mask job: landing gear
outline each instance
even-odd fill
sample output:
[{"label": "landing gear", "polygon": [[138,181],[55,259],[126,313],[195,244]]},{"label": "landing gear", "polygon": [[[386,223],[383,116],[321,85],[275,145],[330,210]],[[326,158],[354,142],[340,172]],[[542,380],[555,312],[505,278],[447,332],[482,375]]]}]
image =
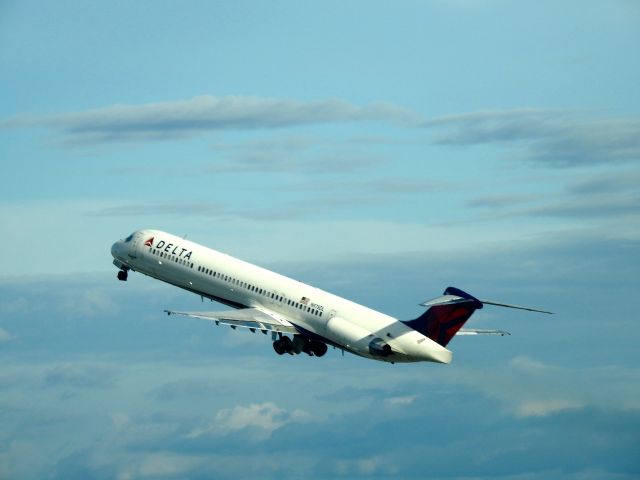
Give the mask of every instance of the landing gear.
[{"label": "landing gear", "polygon": [[278,339],[273,342],[273,346],[274,350],[278,355],[282,355],[286,352],[284,344],[282,340]]},{"label": "landing gear", "polygon": [[326,344],[322,342],[316,341],[312,341],[310,342],[311,346],[311,351],[315,357],[321,357],[326,354],[328,348]]},{"label": "landing gear", "polygon": [[278,339],[273,342],[273,347],[278,355],[282,355],[286,353],[293,355],[294,353],[293,343],[289,337],[283,337]]},{"label": "landing gear", "polygon": [[279,355],[287,353],[291,355],[296,355],[303,352],[311,356],[322,357],[327,351],[327,345],[322,342],[308,339],[300,335],[294,335],[293,341],[291,338],[284,336],[274,341],[273,344],[274,351]]},{"label": "landing gear", "polygon": [[123,281],[127,281],[128,275],[128,273],[126,269],[123,269],[119,271],[117,275],[118,280]]}]

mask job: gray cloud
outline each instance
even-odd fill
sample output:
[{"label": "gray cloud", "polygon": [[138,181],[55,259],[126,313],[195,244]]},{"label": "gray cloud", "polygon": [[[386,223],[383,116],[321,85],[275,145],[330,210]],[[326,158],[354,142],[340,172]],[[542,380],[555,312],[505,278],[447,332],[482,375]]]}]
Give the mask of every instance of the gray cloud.
[{"label": "gray cloud", "polygon": [[205,131],[270,129],[341,122],[381,121],[404,125],[417,124],[420,119],[415,113],[393,104],[381,102],[360,106],[338,99],[308,101],[240,96],[216,97],[205,95],[188,100],[137,105],[118,105],[99,109],[45,116],[20,116],[3,121],[0,126],[5,128],[46,127],[58,130],[64,135],[64,142],[68,145],[134,141],[151,141],[183,137]]},{"label": "gray cloud", "polygon": [[[634,293],[638,291],[638,245],[595,236],[554,236],[533,244],[503,245],[485,252],[467,251],[447,257],[426,251],[403,255],[367,255],[338,263],[289,266],[290,272],[306,281],[350,297],[389,312],[418,312],[417,302],[451,282],[487,298],[548,307],[559,313],[551,318],[487,307],[477,314],[477,320],[513,331],[510,338],[456,338],[454,365],[385,365],[330,351],[324,359],[275,356],[266,337],[262,347],[233,349],[222,331],[200,321],[179,320],[161,314],[162,307],[203,308],[198,297],[167,286],[150,291],[146,286],[159,283],[136,275],[124,286],[108,274],[98,276],[107,298],[125,305],[118,314],[108,313],[89,322],[56,308],[59,299],[82,290],[88,279],[53,277],[37,284],[8,281],[0,285],[0,301],[20,296],[39,310],[16,310],[2,322],[19,339],[0,348],[0,378],[10,383],[0,400],[3,429],[0,435],[12,460],[5,475],[10,478],[239,478],[329,478],[340,476],[423,478],[426,470],[433,478],[576,479],[637,478],[640,468],[636,454],[640,424]],[[25,368],[38,380],[27,385],[14,381]],[[193,335],[203,338],[200,346],[187,342]],[[83,356],[84,362],[65,361],[69,356]],[[76,397],[60,397],[59,392],[72,390]],[[221,384],[225,394],[214,391]]]},{"label": "gray cloud", "polygon": [[591,198],[584,196],[571,196],[543,205],[526,210],[524,213],[528,215],[535,216],[555,217],[585,219],[604,218],[616,218],[620,220],[629,215],[637,216],[640,212],[640,194],[630,195],[621,195],[619,194],[611,197],[601,196]]},{"label": "gray cloud", "polygon": [[[169,203],[164,202],[152,203],[135,203],[113,206],[85,212],[90,216],[118,217],[159,216],[201,217],[208,218],[261,220],[265,221],[303,219],[335,212],[344,213],[345,209],[379,204],[409,195],[425,195],[443,191],[453,186],[445,182],[432,180],[427,178],[391,177],[369,180],[345,180],[342,176],[340,180],[329,179],[325,181],[294,181],[286,185],[269,183],[257,188],[251,186],[252,192],[263,191],[266,198],[259,206],[240,206],[235,203],[189,202],[178,201]],[[305,192],[309,196],[303,200],[274,200],[273,192],[284,192]],[[239,189],[245,188],[242,184]]]},{"label": "gray cloud", "polygon": [[[347,122],[382,122],[441,131],[434,140],[434,144],[466,146],[482,144],[505,144],[514,147],[511,157],[547,166],[568,167],[630,162],[640,160],[640,120],[635,118],[597,117],[570,110],[546,109],[523,109],[477,112],[439,117],[426,121],[413,111],[390,103],[381,102],[360,106],[338,99],[308,101],[240,96],[217,97],[206,95],[187,100],[136,105],[117,105],[99,109],[44,116],[18,116],[0,122],[0,128],[44,127],[54,129],[62,134],[61,144],[67,146],[176,139],[211,131],[268,129]],[[299,167],[300,160],[289,155],[279,160],[284,145],[255,146],[251,149],[232,153],[228,164],[212,167],[213,171],[281,170]],[[331,156],[323,155],[308,164],[313,171],[332,170],[335,166]],[[361,143],[407,144],[417,141],[380,137],[365,137],[355,140]],[[349,167],[378,160],[364,157],[344,160],[340,154],[338,162]],[[296,149],[309,148],[303,141],[288,147]]]},{"label": "gray cloud", "polygon": [[250,140],[234,143],[215,143],[212,147],[218,158],[204,170],[208,173],[270,173],[301,174],[342,174],[362,171],[384,163],[385,159],[377,154],[365,154],[349,145],[308,135],[289,135],[282,137],[273,137]]},{"label": "gray cloud", "polygon": [[309,155],[296,155],[291,152],[282,152],[263,150],[246,151],[235,153],[226,157],[228,160],[206,168],[206,173],[233,173],[237,172],[278,173],[294,174],[299,173],[324,174],[349,173],[364,170],[383,163],[382,159],[378,156],[357,154],[349,152],[338,152],[331,154]]},{"label": "gray cloud", "polygon": [[538,109],[518,109],[507,111],[495,111],[479,112],[436,118],[423,123],[426,128],[444,130],[435,141],[439,144],[465,146],[482,144],[501,143],[513,145],[516,149],[513,156],[530,162],[557,167],[571,167],[630,162],[640,160],[640,120],[636,118],[602,118],[588,117],[575,111]]},{"label": "gray cloud", "polygon": [[115,381],[116,373],[113,367],[109,365],[69,363],[64,363],[53,367],[44,373],[43,383],[48,387],[66,387],[89,388],[99,388],[112,387]]},{"label": "gray cloud", "polygon": [[231,391],[228,386],[212,383],[203,378],[196,379],[183,379],[176,381],[168,382],[162,385],[153,391],[152,396],[159,400],[168,402],[189,400],[195,397],[200,397],[205,398],[215,396],[226,396],[230,395]]},{"label": "gray cloud", "polygon": [[540,197],[533,195],[515,193],[513,194],[509,194],[489,195],[482,197],[478,197],[468,201],[466,205],[470,207],[503,208],[512,207],[518,205],[529,203],[540,198]]},{"label": "gray cloud", "polygon": [[141,204],[130,204],[111,207],[86,213],[92,215],[109,217],[148,216],[162,216],[199,217],[221,219],[275,220],[282,220],[295,219],[303,217],[307,209],[300,205],[289,204],[272,206],[267,208],[232,208],[221,204],[207,203],[190,203],[177,202],[173,203]]},{"label": "gray cloud", "polygon": [[573,177],[565,186],[554,193],[538,194],[517,193],[479,197],[468,201],[466,206],[484,208],[495,217],[507,217],[530,216],[583,219],[616,219],[621,220],[640,213],[640,194],[638,190],[640,183],[640,171],[629,169],[623,169],[614,172],[594,175],[584,175],[580,177]]},{"label": "gray cloud", "polygon": [[608,172],[576,179],[566,188],[568,192],[578,195],[588,195],[601,194],[605,195],[614,194],[618,194],[622,192],[638,192],[640,184],[640,171],[634,170],[627,170],[623,171]]},{"label": "gray cloud", "polygon": [[93,215],[109,217],[112,216],[120,217],[125,216],[151,216],[155,215],[166,216],[175,216],[173,215],[186,216],[221,217],[233,215],[235,214],[222,205],[213,203],[193,203],[177,202],[175,203],[132,204],[109,207],[96,211],[88,212],[88,215]]}]

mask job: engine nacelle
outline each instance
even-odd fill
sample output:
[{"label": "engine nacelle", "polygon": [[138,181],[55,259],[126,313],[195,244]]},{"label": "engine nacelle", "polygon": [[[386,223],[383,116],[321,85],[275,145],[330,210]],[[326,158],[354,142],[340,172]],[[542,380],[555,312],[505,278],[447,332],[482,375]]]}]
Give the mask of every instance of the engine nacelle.
[{"label": "engine nacelle", "polygon": [[375,356],[379,356],[384,357],[388,356],[392,354],[392,350],[390,345],[385,342],[380,338],[375,337],[369,344],[369,353]]},{"label": "engine nacelle", "polygon": [[350,349],[360,353],[384,357],[392,354],[392,348],[382,339],[375,336],[369,331],[351,322],[339,317],[333,317],[326,323],[327,336],[336,342],[344,345]]}]

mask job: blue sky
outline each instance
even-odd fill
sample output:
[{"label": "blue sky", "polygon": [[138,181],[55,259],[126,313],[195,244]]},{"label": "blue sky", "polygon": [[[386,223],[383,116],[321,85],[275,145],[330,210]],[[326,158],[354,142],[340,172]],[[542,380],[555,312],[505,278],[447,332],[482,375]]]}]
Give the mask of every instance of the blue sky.
[{"label": "blue sky", "polygon": [[[3,2],[0,6],[0,158],[0,231],[4,241],[0,294],[0,478],[369,478],[632,479],[640,475],[640,380],[636,299],[640,288],[640,95],[640,57],[640,6],[635,1],[511,2],[496,0],[384,2]],[[420,314],[418,304],[453,284],[480,297],[547,308],[558,313],[552,317],[487,308],[472,317],[474,326],[508,329],[512,337],[455,339],[453,365],[383,365],[330,351],[324,359],[276,357],[266,338],[161,315],[164,308],[210,308],[193,295],[134,274],[126,284],[117,282],[108,249],[115,240],[144,227],[164,229],[281,272],[406,320]]]}]

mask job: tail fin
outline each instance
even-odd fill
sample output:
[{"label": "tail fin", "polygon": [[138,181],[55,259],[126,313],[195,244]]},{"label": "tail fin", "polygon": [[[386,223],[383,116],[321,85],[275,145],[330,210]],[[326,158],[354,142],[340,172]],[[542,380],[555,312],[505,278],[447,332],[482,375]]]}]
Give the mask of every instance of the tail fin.
[{"label": "tail fin", "polygon": [[458,331],[477,309],[481,309],[483,306],[482,302],[469,294],[461,290],[454,287],[448,287],[442,296],[430,301],[424,303],[421,305],[430,307],[426,312],[416,319],[403,322],[412,328],[445,347]]}]

